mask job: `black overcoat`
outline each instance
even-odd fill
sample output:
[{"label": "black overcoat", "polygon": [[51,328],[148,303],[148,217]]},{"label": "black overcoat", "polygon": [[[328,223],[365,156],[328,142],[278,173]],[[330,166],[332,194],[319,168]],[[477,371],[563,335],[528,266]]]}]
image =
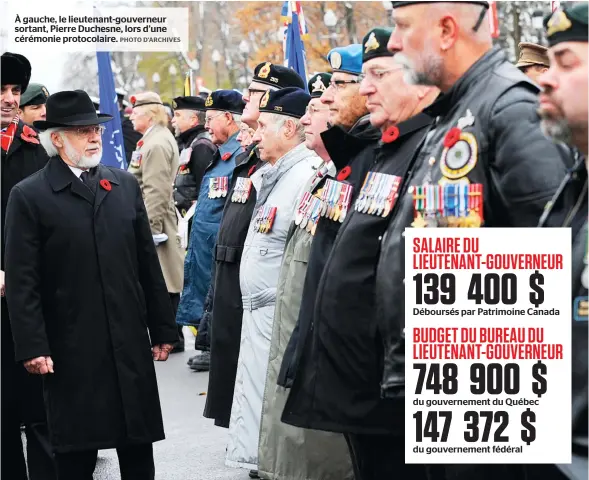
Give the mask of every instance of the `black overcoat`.
[{"label": "black overcoat", "polygon": [[55,373],[43,376],[45,401],[52,446],[58,452],[110,448],[157,441],[165,438],[151,346],[177,341],[177,330],[171,304],[159,263],[139,185],[131,173],[98,165],[94,172],[95,194],[81,182],[59,157],[51,157],[45,168],[15,186],[9,197],[6,218],[6,289],[17,362],[49,354],[53,359]]},{"label": "black overcoat", "polygon": [[204,417],[215,419],[215,425],[228,428],[231,411],[240,345],[243,308],[239,277],[241,255],[256,202],[256,190],[252,187],[246,203],[232,202],[233,189],[238,177],[249,177],[251,169],[255,167],[259,160],[253,145],[236,160],[236,167],[233,174],[232,186],[228,194],[214,252],[215,258],[215,276],[212,280],[214,286],[213,313],[210,328],[210,346],[211,354],[208,389]]}]

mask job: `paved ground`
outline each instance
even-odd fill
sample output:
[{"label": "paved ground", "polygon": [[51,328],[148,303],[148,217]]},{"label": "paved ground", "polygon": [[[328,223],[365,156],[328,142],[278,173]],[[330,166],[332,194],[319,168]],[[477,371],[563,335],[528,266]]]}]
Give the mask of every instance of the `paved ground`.
[{"label": "paved ground", "polygon": [[[213,421],[202,417],[206,396],[199,393],[206,393],[208,382],[208,373],[198,373],[190,370],[186,364],[187,359],[196,353],[192,349],[172,355],[167,362],[156,362],[156,368],[164,421],[166,440],[154,444],[154,451],[157,480],[249,480],[248,471],[229,468],[224,465],[225,450],[227,442],[227,430],[214,426]],[[98,480],[115,480],[120,477],[115,450],[100,451],[94,478]],[[193,345],[195,337],[185,328],[187,346]]]}]

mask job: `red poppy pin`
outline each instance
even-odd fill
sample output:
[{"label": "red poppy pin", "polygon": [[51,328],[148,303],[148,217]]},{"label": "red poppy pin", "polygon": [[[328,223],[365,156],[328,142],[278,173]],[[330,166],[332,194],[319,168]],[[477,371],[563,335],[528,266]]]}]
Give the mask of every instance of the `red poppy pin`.
[{"label": "red poppy pin", "polygon": [[249,169],[248,173],[248,177],[250,177],[256,170],[256,165],[254,165]]},{"label": "red poppy pin", "polygon": [[102,179],[101,181],[100,179],[100,185],[103,189],[107,191],[111,191],[112,187],[111,183],[107,180],[106,179]]},{"label": "red poppy pin", "polygon": [[221,158],[222,158],[223,161],[226,161],[231,158],[231,153],[227,152],[228,153],[223,154]]},{"label": "red poppy pin", "polygon": [[461,129],[454,127],[449,130],[444,139],[443,143],[444,147],[449,148],[453,147],[460,139],[461,131]]},{"label": "red poppy pin", "polygon": [[21,134],[21,139],[29,143],[38,144],[40,143],[37,137],[37,132],[31,128],[29,126],[25,125]]},{"label": "red poppy pin", "polygon": [[346,166],[340,171],[336,178],[338,181],[342,181],[348,178],[351,173],[352,170],[350,166]]},{"label": "red poppy pin", "polygon": [[136,98],[134,95],[130,97],[130,101],[133,106],[136,102]]},{"label": "red poppy pin", "polygon": [[143,140],[139,140],[137,143],[137,147],[140,148],[143,146],[144,142]]},{"label": "red poppy pin", "polygon": [[398,128],[395,126],[391,126],[383,133],[382,137],[382,141],[385,143],[391,143],[395,141],[399,136],[400,133]]}]

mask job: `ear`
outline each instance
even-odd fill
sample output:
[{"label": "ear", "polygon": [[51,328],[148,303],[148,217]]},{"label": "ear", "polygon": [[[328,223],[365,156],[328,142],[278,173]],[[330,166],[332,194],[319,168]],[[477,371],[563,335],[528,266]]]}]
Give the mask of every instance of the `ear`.
[{"label": "ear", "polygon": [[293,138],[296,133],[296,125],[294,120],[290,118],[288,118],[285,123],[284,126],[284,133],[287,139],[289,139]]},{"label": "ear", "polygon": [[440,49],[444,52],[448,50],[454,45],[456,41],[458,36],[459,28],[457,20],[451,13],[447,13],[439,20],[440,36]]},{"label": "ear", "polygon": [[55,132],[51,133],[51,139],[55,147],[56,146],[58,148],[62,148],[64,147],[64,143],[62,138],[61,137],[60,132]]}]

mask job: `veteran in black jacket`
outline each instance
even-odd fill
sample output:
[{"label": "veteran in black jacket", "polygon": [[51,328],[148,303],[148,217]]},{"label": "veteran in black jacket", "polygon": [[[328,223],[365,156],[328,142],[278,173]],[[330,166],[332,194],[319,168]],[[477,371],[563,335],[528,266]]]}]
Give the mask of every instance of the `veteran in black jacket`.
[{"label": "veteran in black jacket", "polygon": [[[589,368],[588,337],[589,287],[588,258],[588,162],[589,149],[588,98],[589,62],[587,49],[589,7],[584,3],[557,11],[545,19],[551,64],[550,69],[537,79],[543,90],[540,96],[540,113],[543,131],[556,140],[564,141],[577,148],[585,157],[579,156],[576,164],[567,175],[541,219],[540,226],[571,228],[573,241],[572,250],[572,433],[572,464],[557,467],[567,476],[555,476],[556,466],[543,466],[542,476],[546,478],[549,468],[553,478],[568,478],[572,480],[582,480],[587,478],[588,462],[588,376]],[[541,466],[532,466],[533,470]]]},{"label": "veteran in black jacket", "polygon": [[165,360],[178,336],[172,308],[159,263],[139,185],[133,176],[121,170],[101,166],[101,124],[111,119],[110,115],[97,115],[87,94],[78,90],[58,92],[47,100],[47,120],[34,122],[42,130],[41,141],[51,157],[45,168],[15,186],[9,197],[6,220],[6,288],[17,361],[22,362],[30,373],[44,375],[44,389],[50,434],[60,480],[88,478],[94,469],[98,449],[117,448],[122,479],[154,478],[152,443],[165,438],[153,360]]},{"label": "veteran in black jacket", "polygon": [[[383,240],[377,273],[377,316],[385,343],[385,366],[383,378],[383,394],[390,398],[402,397],[404,393],[404,229],[408,227],[536,227],[546,202],[551,198],[565,174],[564,162],[554,162],[561,155],[556,146],[542,134],[536,112],[538,87],[509,62],[501,50],[493,48],[486,15],[489,2],[393,2],[396,26],[387,46],[403,66],[411,83],[437,86],[444,94],[423,112],[436,119],[414,160],[414,166],[407,177]],[[523,478],[518,466],[448,466],[448,474],[460,478],[498,478]],[[432,198],[431,191],[442,187],[443,195]]]}]

